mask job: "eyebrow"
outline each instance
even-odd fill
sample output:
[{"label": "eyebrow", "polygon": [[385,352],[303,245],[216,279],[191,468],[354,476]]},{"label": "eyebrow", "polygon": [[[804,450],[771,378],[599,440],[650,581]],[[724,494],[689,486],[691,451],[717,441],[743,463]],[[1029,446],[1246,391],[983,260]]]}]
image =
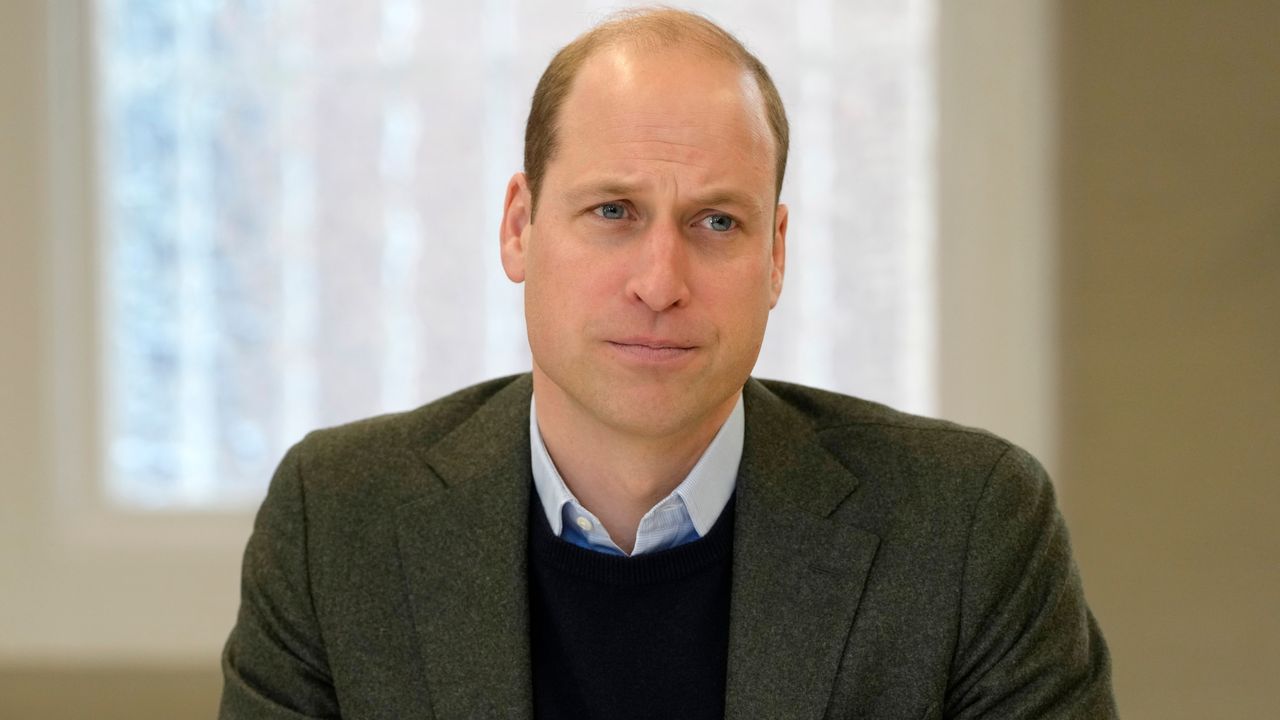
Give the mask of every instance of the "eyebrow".
[{"label": "eyebrow", "polygon": [[724,190],[713,190],[706,194],[695,198],[697,204],[709,207],[726,206],[736,206],[741,208],[751,215],[761,214],[764,210],[760,203],[747,194],[725,188]]},{"label": "eyebrow", "polygon": [[[590,182],[567,189],[562,193],[562,197],[570,206],[594,200],[631,197],[639,193],[643,188],[638,184],[616,179],[607,179],[599,182]],[[741,208],[748,214],[755,215],[763,213],[764,209],[758,201],[748,194],[727,188],[713,188],[704,194],[696,196],[692,199],[694,204],[705,207],[734,206]]]},{"label": "eyebrow", "polygon": [[567,189],[561,195],[569,204],[574,205],[591,200],[632,196],[640,190],[639,186],[622,181],[614,180],[607,180],[600,182],[586,183]]}]

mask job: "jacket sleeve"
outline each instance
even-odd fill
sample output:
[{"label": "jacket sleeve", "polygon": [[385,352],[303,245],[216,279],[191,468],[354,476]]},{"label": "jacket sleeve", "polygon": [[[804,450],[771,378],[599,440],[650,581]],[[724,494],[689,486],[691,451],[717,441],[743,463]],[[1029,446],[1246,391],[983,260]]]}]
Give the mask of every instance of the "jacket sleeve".
[{"label": "jacket sleeve", "polygon": [[993,467],[984,486],[973,517],[967,546],[960,613],[960,632],[946,699],[945,716],[965,720],[977,718],[1094,719],[1114,718],[1117,714],[1111,686],[1109,654],[1097,625],[1084,600],[1080,577],[1072,559],[1067,531],[1056,506],[1053,489],[1043,469],[1029,454],[1011,446]]},{"label": "jacket sleeve", "polygon": [[323,641],[312,601],[308,565],[306,504],[300,444],[288,452],[273,477],[267,495],[257,515],[243,560],[241,602],[238,617],[222,655],[224,683],[219,716],[222,720],[254,719],[285,720],[340,717]]}]

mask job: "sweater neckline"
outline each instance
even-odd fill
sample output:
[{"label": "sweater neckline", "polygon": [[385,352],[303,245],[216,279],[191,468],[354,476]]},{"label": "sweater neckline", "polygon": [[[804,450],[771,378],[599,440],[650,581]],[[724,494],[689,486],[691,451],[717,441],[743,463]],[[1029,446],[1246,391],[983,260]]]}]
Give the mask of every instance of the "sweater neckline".
[{"label": "sweater neckline", "polygon": [[560,572],[608,585],[630,586],[678,581],[727,560],[731,556],[736,495],[731,496],[717,520],[705,536],[673,548],[629,557],[608,554],[580,547],[553,534],[534,487],[530,505],[530,563],[538,563]]}]

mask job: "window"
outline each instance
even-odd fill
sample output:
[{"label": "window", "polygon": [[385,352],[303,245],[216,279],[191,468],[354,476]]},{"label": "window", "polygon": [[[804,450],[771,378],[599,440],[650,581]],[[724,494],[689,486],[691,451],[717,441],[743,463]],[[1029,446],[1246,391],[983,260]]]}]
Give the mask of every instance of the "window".
[{"label": "window", "polygon": [[[310,428],[415,406],[477,380],[528,369],[519,287],[509,284],[497,263],[497,225],[504,184],[521,163],[521,136],[530,93],[552,52],[606,11],[595,3],[499,0],[443,5],[405,0],[331,2],[215,0],[185,3],[98,0],[96,23],[97,138],[105,481],[108,497],[130,508],[199,508],[255,505],[280,454]],[[768,65],[789,109],[794,141],[783,198],[792,208],[786,290],[773,316],[757,375],[808,382],[926,413],[933,409],[933,2],[802,0],[795,4],[766,1],[693,4],[734,32]]]},{"label": "window", "polygon": [[[741,36],[778,75],[797,136],[784,197],[794,208],[787,286],[772,319],[758,375],[800,379],[919,409],[934,403],[942,416],[993,429],[1029,448],[1052,468],[1057,375],[1054,366],[1054,101],[1058,80],[1053,70],[1055,26],[1053,3],[988,1],[919,4],[905,25],[881,28],[869,3],[699,4]],[[109,447],[122,434],[104,400],[130,390],[114,372],[110,260],[126,236],[113,235],[111,177],[124,158],[109,146],[111,19],[155,6],[214,7],[207,0],[135,6],[98,0],[52,0],[12,14],[29,43],[15,49],[27,69],[11,68],[18,77],[47,77],[47,106],[13,105],[14,122],[4,127],[15,144],[31,145],[40,168],[11,174],[32,183],[30,207],[11,205],[16,222],[0,244],[0,264],[12,278],[38,261],[24,287],[33,307],[4,307],[23,329],[38,316],[44,323],[31,341],[16,335],[0,355],[0,366],[25,386],[0,408],[12,447],[27,450],[4,478],[5,502],[0,505],[0,580],[6,612],[0,615],[0,656],[24,660],[213,666],[236,613],[241,559],[255,501],[268,478],[247,472],[241,488],[256,495],[230,501],[220,489],[201,501],[179,501],[169,489],[150,495],[143,480],[122,492]],[[418,26],[450,27],[474,45],[481,9],[508,8],[513,54],[493,81],[512,87],[500,139],[451,161],[462,166],[485,154],[502,182],[518,163],[520,126],[535,76],[554,49],[598,14],[596,8],[487,4],[456,20],[421,12]],[[937,183],[936,200],[925,187],[897,217],[925,259],[894,272],[904,277],[934,276],[933,290],[910,280],[885,297],[886,309],[902,297],[925,308],[921,314],[892,316],[903,323],[881,347],[871,332],[882,308],[848,304],[850,294],[890,283],[875,262],[837,254],[870,241],[862,229],[885,200],[858,196],[873,178],[892,188],[911,182]],[[918,42],[892,71],[925,100],[924,111],[893,111],[874,95],[856,105],[802,86],[803,73],[827,66],[828,78],[846,77],[898,36]],[[501,278],[494,255],[500,187],[484,187],[466,227],[446,236],[475,244],[477,262],[492,264],[472,293],[507,291],[518,309],[519,290]],[[853,123],[891,129],[907,116],[923,141],[870,148],[849,162]],[[378,145],[326,133],[312,144],[331,162],[376,162]],[[342,240],[377,258],[381,233],[313,223],[310,245]],[[898,353],[908,340],[925,344],[924,360],[876,375],[857,353]],[[325,0],[324,13],[357,13],[364,23],[344,22],[352,34],[379,27],[386,5]],[[497,312],[484,323],[484,336],[522,348],[518,314]],[[382,201],[347,184],[336,191],[317,181],[316,206]],[[473,366],[447,380],[455,386],[505,369],[489,355],[462,347]],[[848,178],[906,147],[918,171],[878,170],[853,187]],[[423,314],[411,318],[430,360],[446,320]],[[387,405],[404,408],[447,390],[443,382]],[[282,447],[311,422],[305,416],[284,432],[263,424]],[[415,81],[422,97],[437,96],[444,84],[423,73]],[[802,323],[825,314],[832,322],[816,337],[801,333]],[[369,385],[352,393],[380,408],[381,385]],[[801,24],[828,37],[822,50],[798,35]],[[439,158],[417,172],[423,182],[444,177]],[[835,178],[822,205],[806,196],[826,178]],[[272,12],[303,12],[312,2],[277,3]],[[432,244],[440,237],[438,213],[422,231]],[[816,139],[823,127],[841,143],[825,151]],[[938,115],[936,152],[929,149],[931,106]],[[338,348],[319,314],[321,348]],[[458,202],[470,176],[455,169]],[[317,37],[317,47],[338,47],[331,34]],[[423,132],[420,145],[447,145]],[[308,28],[304,15],[280,23]],[[427,46],[433,36],[420,28],[414,35]],[[814,239],[829,219],[828,242]],[[264,201],[262,207],[280,217],[280,207]],[[312,122],[326,124],[327,105]]]}]

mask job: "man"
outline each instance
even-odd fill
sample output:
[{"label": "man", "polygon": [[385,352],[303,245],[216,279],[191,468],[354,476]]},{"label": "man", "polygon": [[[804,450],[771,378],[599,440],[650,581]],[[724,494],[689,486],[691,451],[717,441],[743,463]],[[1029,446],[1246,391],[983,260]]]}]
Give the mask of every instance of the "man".
[{"label": "man", "polygon": [[1084,601],[1050,485],[1035,460],[994,436],[838,395],[749,378],[784,275],[788,208],[777,203],[789,137],[780,99],[763,66],[724,31],[697,16],[667,10],[623,16],[580,37],[558,54],[537,86],[526,134],[526,168],[507,187],[500,242],[506,275],[523,284],[533,373],[469,388],[417,410],[311,434],[285,456],[246,549],[242,608],[224,655],[223,718],[823,718],[1098,718],[1114,716],[1107,651]]}]

